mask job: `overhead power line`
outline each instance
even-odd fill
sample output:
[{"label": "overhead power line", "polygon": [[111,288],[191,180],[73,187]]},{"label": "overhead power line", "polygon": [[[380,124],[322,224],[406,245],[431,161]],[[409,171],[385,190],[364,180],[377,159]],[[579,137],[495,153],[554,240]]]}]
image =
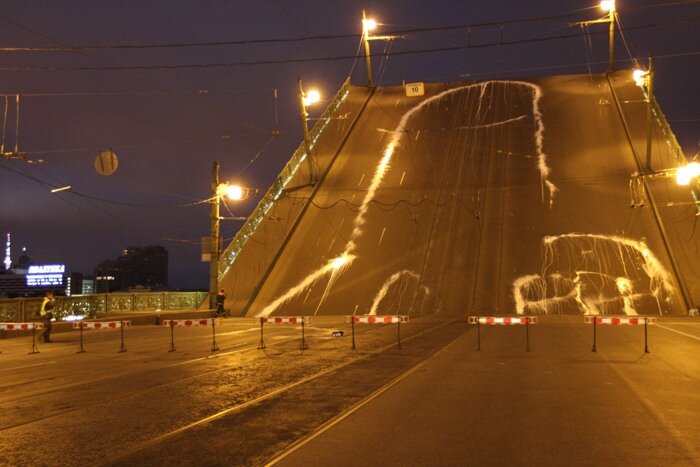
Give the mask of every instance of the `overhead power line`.
[{"label": "overhead power line", "polygon": [[[64,45],[51,47],[1,47],[0,51],[7,52],[21,52],[72,51],[81,51],[115,49],[147,49],[227,46],[265,44],[287,43],[354,38],[361,38],[361,33],[345,33],[347,34],[315,35],[308,34],[303,37],[221,41],[214,41],[179,43],[145,44],[99,45],[79,46],[68,46]],[[492,22],[477,23],[431,27],[398,29],[387,34],[391,35],[399,35],[413,33],[435,32],[502,25],[545,21],[569,18],[579,14],[579,12],[570,12],[565,14],[525,18]],[[0,15],[0,20],[13,22],[7,18]]]},{"label": "overhead power line", "polygon": [[[307,34],[303,37],[296,37],[261,39],[250,39],[219,41],[209,41],[177,43],[143,44],[119,44],[70,46],[63,44],[51,47],[0,47],[0,52],[64,52],[87,51],[118,49],[154,49],[204,47],[236,46],[243,45],[291,43],[312,41],[321,47],[318,41],[343,39],[352,38],[357,39],[361,37],[361,33],[352,33],[321,35],[312,35],[299,23],[297,19],[293,18],[297,23]],[[440,26],[435,27],[405,28],[388,31],[386,35],[400,35],[457,30],[538,22],[542,22],[579,17],[581,12],[598,8],[591,7],[555,15],[540,16],[475,23]],[[700,0],[682,0],[680,1],[634,7],[625,9],[625,14],[641,10],[674,6],[684,6],[700,2]],[[0,19],[11,24],[17,24],[14,20],[0,15]],[[279,1],[275,2],[290,16],[292,15]]]},{"label": "overhead power line", "polygon": [[[333,57],[295,58],[268,60],[225,62],[197,64],[152,65],[113,66],[91,67],[58,67],[48,66],[26,67],[0,67],[0,71],[113,71],[136,70],[164,70],[217,68],[243,66],[274,65],[278,64],[320,62],[356,59],[355,55],[341,55]],[[510,46],[559,40],[578,38],[580,34],[578,30],[574,33],[544,36],[534,38],[513,40],[509,41],[503,40],[480,44],[472,44],[393,52],[392,56],[414,55],[505,46]],[[695,17],[672,21],[647,24],[626,28],[625,32],[636,30],[658,28],[680,24],[697,22],[700,18]],[[607,31],[590,32],[591,35],[608,35]],[[694,55],[693,51],[687,55]]]}]

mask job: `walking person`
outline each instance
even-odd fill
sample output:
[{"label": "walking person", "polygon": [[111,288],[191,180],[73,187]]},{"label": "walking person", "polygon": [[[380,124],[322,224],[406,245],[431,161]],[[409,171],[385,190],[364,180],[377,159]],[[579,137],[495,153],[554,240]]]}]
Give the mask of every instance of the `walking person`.
[{"label": "walking person", "polygon": [[217,294],[216,300],[217,308],[216,313],[216,317],[225,317],[225,312],[224,305],[226,297],[225,291],[226,290],[222,288]]},{"label": "walking person", "polygon": [[46,343],[52,343],[50,337],[53,315],[52,311],[55,306],[55,300],[53,292],[47,292],[40,308],[39,314],[44,326],[43,335],[43,341]]}]

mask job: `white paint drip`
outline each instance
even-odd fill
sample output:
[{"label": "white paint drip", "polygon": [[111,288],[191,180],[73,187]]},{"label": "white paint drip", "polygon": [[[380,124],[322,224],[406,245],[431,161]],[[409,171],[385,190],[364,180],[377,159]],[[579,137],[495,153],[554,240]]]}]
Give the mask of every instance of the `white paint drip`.
[{"label": "white paint drip", "polygon": [[[395,129],[386,133],[391,135],[380,160],[375,170],[372,180],[361,205],[363,207],[355,218],[351,235],[344,250],[339,257],[347,258],[347,265],[342,269],[345,270],[356,257],[355,252],[357,246],[356,241],[363,233],[362,227],[365,222],[366,208],[372,200],[389,167],[389,163],[395,151],[400,145],[401,138],[406,134],[408,121],[424,108],[439,101],[445,97],[473,88],[480,88],[480,94],[477,115],[480,115],[481,107],[487,86],[491,86],[499,84],[525,86],[533,92],[532,105],[532,112],[536,127],[535,138],[536,152],[538,159],[538,166],[543,186],[542,192],[544,201],[544,185],[549,189],[549,203],[551,208],[556,187],[548,180],[549,172],[542,144],[544,129],[539,104],[542,94],[541,88],[531,83],[520,81],[486,81],[479,83],[463,86],[446,90],[423,101],[406,112]],[[338,275],[329,265],[333,260],[309,275],[283,295],[272,302],[261,311],[257,316],[269,316],[272,312],[329,272],[333,272],[334,276]],[[520,117],[488,125],[493,126],[498,124],[511,123]],[[320,307],[328,293],[328,286],[318,307]]]},{"label": "white paint drip", "polygon": [[622,297],[624,308],[623,312],[627,315],[636,315],[638,314],[634,308],[634,300],[633,285],[631,281],[626,277],[617,277],[615,280],[616,285],[619,292]]},{"label": "white paint drip", "polygon": [[[622,304],[621,311],[628,315],[638,315],[636,301],[650,295],[655,300],[659,314],[663,313],[666,304],[671,304],[674,291],[671,276],[643,241],[636,241],[628,238],[595,234],[580,234],[573,233],[556,236],[548,236],[543,239],[543,274],[522,276],[513,282],[513,294],[517,313],[557,313],[566,301],[572,298],[579,312],[589,314],[605,314],[609,308],[614,310]],[[558,268],[558,273],[548,276],[553,285],[553,295],[549,292],[545,274],[548,268]],[[643,288],[649,291],[635,291],[635,285],[646,284]],[[568,271],[573,276],[570,280],[562,275]]]},{"label": "white paint drip", "polygon": [[417,281],[420,281],[420,276],[416,273],[408,269],[404,269],[391,275],[384,283],[376,295],[374,299],[373,303],[369,312],[370,315],[376,315],[378,306],[382,300],[386,295],[391,285],[402,277],[407,276],[413,278]]},{"label": "white paint drip", "polygon": [[517,117],[502,121],[494,123],[477,125],[471,126],[463,126],[457,128],[459,129],[479,129],[490,128],[516,122],[524,119],[529,117],[529,115],[522,115]]}]

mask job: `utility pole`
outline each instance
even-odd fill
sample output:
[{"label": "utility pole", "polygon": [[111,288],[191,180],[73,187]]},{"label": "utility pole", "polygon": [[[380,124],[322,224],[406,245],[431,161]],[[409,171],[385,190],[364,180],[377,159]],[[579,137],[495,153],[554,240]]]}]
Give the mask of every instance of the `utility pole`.
[{"label": "utility pole", "polygon": [[218,290],[218,271],[220,235],[220,201],[219,184],[220,186],[219,173],[220,165],[218,161],[215,161],[213,167],[213,180],[211,186],[210,214],[211,226],[210,238],[211,242],[210,251],[210,270],[209,293],[209,309],[216,309],[216,301]]},{"label": "utility pole", "polygon": [[608,71],[613,73],[614,69],[614,43],[615,21],[615,11],[614,0],[612,0],[609,9],[609,67]]},{"label": "utility pole", "polygon": [[649,66],[646,79],[647,89],[647,134],[646,157],[646,171],[652,171],[652,141],[653,117],[654,95],[653,84],[654,78],[653,57],[649,57]]},{"label": "utility pole", "polygon": [[369,35],[369,30],[370,28],[366,17],[366,13],[364,9],[362,11],[363,35],[362,34],[363,39],[366,59],[366,65],[368,80],[368,87],[371,87],[373,85],[372,78],[372,73],[370,52]]},{"label": "utility pole", "polygon": [[306,159],[308,164],[309,178],[309,185],[315,185],[316,181],[311,155],[310,137],[309,133],[307,119],[308,121],[308,114],[304,100],[305,95],[303,91],[301,79],[298,76],[298,99],[302,122],[304,142],[304,147],[306,154]]}]

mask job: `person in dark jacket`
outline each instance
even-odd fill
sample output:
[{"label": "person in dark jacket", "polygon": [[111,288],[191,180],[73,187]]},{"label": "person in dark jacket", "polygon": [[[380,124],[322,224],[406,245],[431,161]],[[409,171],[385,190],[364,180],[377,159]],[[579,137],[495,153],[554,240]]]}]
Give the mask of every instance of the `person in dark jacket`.
[{"label": "person in dark jacket", "polygon": [[226,298],[225,289],[222,288],[218,293],[216,299],[217,308],[216,313],[216,317],[224,317],[225,315],[224,303]]},{"label": "person in dark jacket", "polygon": [[46,343],[52,343],[50,337],[53,315],[52,311],[55,306],[55,300],[53,292],[47,292],[43,301],[40,309],[39,314],[44,326],[43,337],[43,341]]}]

